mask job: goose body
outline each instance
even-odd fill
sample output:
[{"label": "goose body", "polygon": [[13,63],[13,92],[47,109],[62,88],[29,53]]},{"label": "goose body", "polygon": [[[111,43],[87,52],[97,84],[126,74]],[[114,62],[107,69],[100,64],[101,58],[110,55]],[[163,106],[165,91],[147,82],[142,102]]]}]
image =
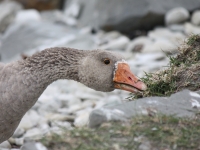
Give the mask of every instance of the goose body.
[{"label": "goose body", "polygon": [[140,81],[131,73],[128,65],[123,59],[120,55],[113,53],[101,50],[90,50],[86,51],[67,48],[50,48],[37,53],[30,57],[28,57],[24,60],[20,60],[12,63],[4,64],[0,63],[0,143],[6,140],[11,137],[21,120],[24,115],[35,103],[39,97],[43,92],[49,84],[59,79],[68,79],[83,83],[85,85],[95,90],[107,92],[113,91],[116,88],[133,92],[137,92],[140,90],[145,90],[146,88],[145,84]]}]

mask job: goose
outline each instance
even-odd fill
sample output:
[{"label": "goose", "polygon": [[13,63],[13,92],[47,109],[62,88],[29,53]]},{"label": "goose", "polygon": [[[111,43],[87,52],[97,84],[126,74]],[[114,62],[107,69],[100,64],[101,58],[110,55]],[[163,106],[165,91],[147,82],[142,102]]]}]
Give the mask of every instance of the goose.
[{"label": "goose", "polygon": [[119,89],[124,90],[135,93],[146,90],[146,85],[141,81],[133,74],[131,72],[129,66],[122,56],[116,53],[103,50],[81,50],[69,48],[57,47],[46,49],[22,60],[17,61],[5,64],[0,62],[0,143],[1,143],[11,137],[16,129],[25,113],[34,105],[39,97],[47,87],[51,83],[59,79],[65,79],[74,80],[83,84],[90,88],[98,91],[109,92],[115,89]]}]

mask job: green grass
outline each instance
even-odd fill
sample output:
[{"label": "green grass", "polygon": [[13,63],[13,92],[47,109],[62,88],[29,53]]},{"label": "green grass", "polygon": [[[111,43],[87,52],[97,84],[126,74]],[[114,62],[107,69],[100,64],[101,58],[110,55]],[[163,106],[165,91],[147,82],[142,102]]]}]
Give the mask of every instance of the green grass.
[{"label": "green grass", "polygon": [[159,115],[154,117],[144,116],[139,116],[127,122],[116,122],[104,123],[100,128],[96,129],[80,128],[76,128],[73,130],[64,130],[62,136],[54,134],[41,140],[42,143],[50,150],[113,150],[137,150],[141,144],[145,142],[150,144],[153,148],[162,149],[167,149],[190,150],[196,150],[200,148],[200,142],[199,144],[200,136],[200,118],[193,119],[185,118],[186,119],[177,118],[173,116],[167,116]]}]

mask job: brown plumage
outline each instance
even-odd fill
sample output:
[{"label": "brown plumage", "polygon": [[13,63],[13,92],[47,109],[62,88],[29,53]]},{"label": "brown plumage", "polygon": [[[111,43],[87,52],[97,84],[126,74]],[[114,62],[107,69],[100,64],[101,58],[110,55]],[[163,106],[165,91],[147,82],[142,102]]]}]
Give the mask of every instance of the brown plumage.
[{"label": "brown plumage", "polygon": [[115,88],[119,88],[133,92],[137,92],[139,90],[145,90],[146,88],[145,84],[138,80],[134,75],[130,73],[130,70],[127,64],[123,61],[121,56],[117,54],[101,50],[90,50],[86,51],[67,48],[51,48],[35,54],[23,60],[18,61],[7,64],[0,63],[0,143],[12,136],[20,121],[26,112],[34,105],[38,98],[43,92],[49,84],[59,79],[69,79],[77,81],[82,83],[87,86],[96,90],[101,91],[108,92],[114,90]]}]

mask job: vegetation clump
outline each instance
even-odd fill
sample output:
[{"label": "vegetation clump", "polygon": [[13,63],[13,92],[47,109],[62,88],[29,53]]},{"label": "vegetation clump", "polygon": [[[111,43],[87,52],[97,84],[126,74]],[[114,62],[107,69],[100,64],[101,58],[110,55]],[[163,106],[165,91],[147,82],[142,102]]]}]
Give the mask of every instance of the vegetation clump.
[{"label": "vegetation clump", "polygon": [[146,76],[141,80],[147,84],[148,88],[145,92],[135,95],[135,97],[139,97],[158,96],[168,96],[181,90],[186,89],[192,90],[195,91],[200,89],[200,76],[199,78],[200,72],[200,36],[198,35],[194,35],[189,38],[181,48],[179,48],[179,53],[177,56],[173,57],[169,57],[170,61],[168,68],[155,73],[146,74]]},{"label": "vegetation clump", "polygon": [[177,118],[173,116],[158,115],[153,117],[143,116],[137,117],[127,122],[114,122],[104,123],[100,128],[96,129],[81,128],[77,128],[73,130],[64,130],[63,135],[54,134],[43,139],[40,141],[50,150],[112,150],[137,150],[142,147],[147,146],[151,149],[168,149],[191,150],[196,150],[200,148],[199,138],[200,132],[200,118],[193,119],[185,118]]}]

